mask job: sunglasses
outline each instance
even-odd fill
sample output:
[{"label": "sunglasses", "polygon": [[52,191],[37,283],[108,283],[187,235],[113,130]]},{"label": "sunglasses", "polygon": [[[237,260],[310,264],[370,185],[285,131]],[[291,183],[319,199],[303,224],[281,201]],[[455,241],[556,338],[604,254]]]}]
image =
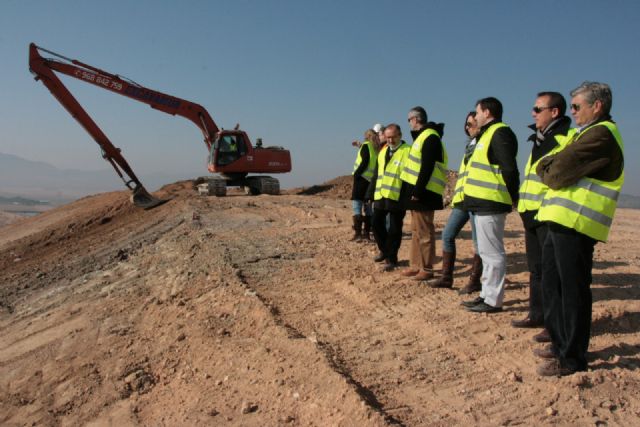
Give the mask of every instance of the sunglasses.
[{"label": "sunglasses", "polygon": [[406,120],[409,122],[411,122],[411,120],[416,118],[416,116],[411,116],[413,117],[410,117]]},{"label": "sunglasses", "polygon": [[534,106],[532,109],[533,112],[537,114],[538,114],[545,110],[554,108],[556,107],[542,107]]},{"label": "sunglasses", "polygon": [[465,125],[466,128],[474,127],[474,123],[467,122]]},{"label": "sunglasses", "polygon": [[570,108],[575,111],[577,112],[580,111],[580,105],[578,104],[570,104]]}]

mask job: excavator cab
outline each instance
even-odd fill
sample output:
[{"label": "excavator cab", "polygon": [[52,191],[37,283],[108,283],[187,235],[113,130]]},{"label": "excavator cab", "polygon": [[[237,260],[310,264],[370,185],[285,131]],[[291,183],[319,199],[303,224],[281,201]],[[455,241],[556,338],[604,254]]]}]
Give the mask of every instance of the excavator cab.
[{"label": "excavator cab", "polygon": [[247,152],[245,143],[240,134],[229,134],[221,133],[218,137],[212,147],[210,154],[210,163],[220,166],[225,166],[230,164],[242,157],[246,155]]}]

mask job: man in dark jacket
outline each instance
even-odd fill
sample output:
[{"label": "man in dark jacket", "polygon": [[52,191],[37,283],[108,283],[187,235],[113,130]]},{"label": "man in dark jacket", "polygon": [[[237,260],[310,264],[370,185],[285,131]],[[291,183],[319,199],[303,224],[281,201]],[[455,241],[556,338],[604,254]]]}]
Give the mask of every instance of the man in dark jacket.
[{"label": "man in dark jacket", "polygon": [[571,111],[578,129],[571,142],[557,154],[543,158],[535,169],[548,188],[536,219],[548,222],[547,236],[543,246],[542,275],[544,322],[551,337],[552,346],[534,351],[537,356],[549,359],[547,363],[539,366],[537,371],[540,376],[566,375],[587,369],[586,353],[589,347],[592,305],[591,285],[594,246],[599,241],[606,241],[612,224],[617,202],[624,180],[623,142],[616,125],[609,115],[612,103],[612,94],[608,85],[596,82],[585,82],[572,91]]},{"label": "man in dark jacket", "polygon": [[441,139],[443,134],[444,124],[428,122],[426,110],[421,105],[411,109],[408,114],[408,120],[411,130],[412,137],[414,141],[401,178],[407,184],[404,188],[403,200],[407,209],[411,211],[412,236],[409,267],[401,273],[404,277],[412,277],[417,281],[433,279],[433,265],[435,257],[436,239],[434,221],[434,211],[443,209],[442,193],[446,184],[446,156]]},{"label": "man in dark jacket", "polygon": [[536,122],[529,127],[535,132],[527,139],[532,142],[531,154],[525,168],[525,178],[520,188],[520,196],[518,204],[518,210],[521,216],[525,230],[525,244],[529,276],[529,313],[524,319],[511,321],[513,327],[528,328],[542,327],[544,319],[541,282],[542,278],[542,249],[547,233],[547,225],[534,219],[537,214],[548,187],[542,183],[535,171],[538,162],[545,156],[556,152],[563,148],[569,138],[571,119],[565,115],[566,109],[566,102],[563,96],[557,92],[539,92],[532,111],[532,116]]},{"label": "man in dark jacket", "polygon": [[482,289],[479,298],[461,303],[470,311],[490,313],[501,311],[504,295],[504,285],[506,273],[506,256],[503,239],[506,216],[518,200],[519,176],[516,159],[517,151],[517,138],[511,129],[502,122],[502,104],[498,99],[490,97],[479,100],[476,104],[476,120],[480,129],[477,139],[477,143],[468,165],[468,173],[464,188],[464,209],[472,212],[476,231],[479,254],[483,262]]}]

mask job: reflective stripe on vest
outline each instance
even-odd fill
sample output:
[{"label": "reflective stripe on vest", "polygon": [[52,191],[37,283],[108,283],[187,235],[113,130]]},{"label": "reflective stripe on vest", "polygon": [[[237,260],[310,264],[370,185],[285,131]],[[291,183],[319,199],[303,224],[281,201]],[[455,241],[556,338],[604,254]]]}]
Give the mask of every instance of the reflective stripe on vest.
[{"label": "reflective stripe on vest", "polygon": [[[624,182],[624,170],[616,180],[607,182],[586,177],[582,178],[577,184],[557,190],[550,189],[546,192],[536,219],[540,221],[550,221],[575,230],[592,238],[606,243],[616,208],[617,200]],[[616,125],[608,120],[590,126],[576,136],[570,144],[580,143],[580,137],[596,126],[606,126],[614,137],[621,150],[624,151],[624,144]]]},{"label": "reflective stripe on vest", "polygon": [[[430,136],[434,135],[440,138],[440,136],[434,129],[424,129],[420,134],[411,147],[406,163],[406,165],[401,175],[402,180],[410,184],[415,185],[419,175],[422,163],[422,148],[425,142]],[[441,141],[439,141],[442,149],[443,157],[443,162],[435,162],[434,168],[429,180],[426,185],[426,189],[440,195],[444,194],[444,189],[446,185],[447,177],[448,156],[445,148]]]},{"label": "reflective stripe on vest", "polygon": [[463,158],[459,169],[457,178],[452,199],[451,203],[451,207],[453,207],[457,204],[463,202],[464,198],[464,185],[468,172],[464,163],[464,158]]},{"label": "reflective stripe on vest", "polygon": [[505,183],[498,165],[493,165],[489,163],[488,156],[488,152],[492,138],[496,130],[503,127],[508,127],[503,123],[495,123],[486,130],[477,143],[475,148],[467,164],[468,175],[466,177],[464,184],[464,195],[480,199],[512,205],[512,200]]},{"label": "reflective stripe on vest", "polygon": [[537,160],[534,164],[531,164],[531,155],[530,155],[525,168],[525,178],[519,190],[519,200],[517,208],[518,212],[535,211],[539,209],[545,194],[548,188],[542,181],[535,171],[540,161],[546,156],[555,154],[560,151],[570,142],[577,130],[571,128],[566,135],[559,134],[554,136],[558,144],[546,155]]},{"label": "reflective stripe on vest", "polygon": [[[362,146],[368,147],[369,155],[369,161],[367,167],[361,176],[367,180],[367,181],[371,181],[373,176],[376,164],[377,158],[373,145],[373,143],[369,141],[365,141]],[[355,172],[362,163],[361,148],[358,153],[354,166],[352,174],[354,176]]]},{"label": "reflective stripe on vest", "polygon": [[393,154],[388,164],[386,164],[386,153],[388,149],[388,145],[381,149],[378,158],[378,175],[376,183],[376,188],[374,200],[379,200],[386,198],[396,201],[400,200],[400,191],[403,181],[399,178],[404,168],[410,148],[406,143],[402,142]]}]

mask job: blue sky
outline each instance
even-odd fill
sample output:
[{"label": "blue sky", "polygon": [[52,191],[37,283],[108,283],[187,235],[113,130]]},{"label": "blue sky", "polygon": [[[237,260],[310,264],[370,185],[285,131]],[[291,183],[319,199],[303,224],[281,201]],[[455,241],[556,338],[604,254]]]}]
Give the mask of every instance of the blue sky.
[{"label": "blue sky", "polygon": [[[613,87],[613,118],[618,122],[626,147],[626,193],[640,195],[640,176],[634,160],[640,153],[639,57],[636,44],[640,41],[640,2],[634,1],[371,1],[119,1],[70,1],[0,0],[0,50],[2,78],[0,82],[0,152],[48,162],[61,168],[96,170],[110,167],[101,159],[98,147],[39,82],[34,82],[28,70],[27,55],[29,42],[128,78],[145,86],[204,105],[220,127],[231,128],[238,122],[253,140],[260,136],[266,145],[283,145],[292,151],[294,172],[279,176],[284,187],[311,185],[350,173],[356,153],[350,143],[375,123],[398,122],[409,141],[406,112],[416,104],[426,107],[430,119],[446,124],[444,137],[452,169],[457,169],[465,141],[462,126],[465,115],[479,98],[495,95],[505,106],[504,120],[519,136],[519,163],[522,170],[530,149],[527,125],[532,122],[530,113],[537,91],[556,90],[569,97],[569,91],[585,80],[604,81]],[[144,180],[145,173],[165,172],[186,177],[205,175],[207,155],[200,131],[188,121],[161,113],[142,104],[63,76],[63,80]],[[114,175],[114,189],[120,183]]]}]

